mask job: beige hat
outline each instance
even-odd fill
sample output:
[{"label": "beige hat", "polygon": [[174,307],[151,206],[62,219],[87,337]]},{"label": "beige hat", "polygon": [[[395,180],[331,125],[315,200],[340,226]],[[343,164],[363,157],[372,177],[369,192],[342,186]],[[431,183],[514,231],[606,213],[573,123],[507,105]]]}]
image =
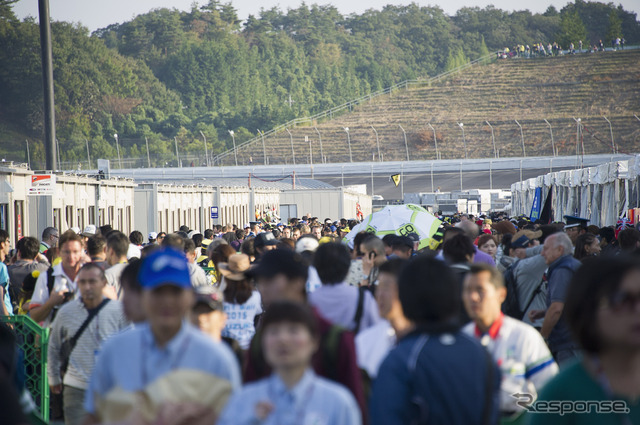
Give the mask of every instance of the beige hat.
[{"label": "beige hat", "polygon": [[246,272],[250,269],[251,265],[249,257],[245,254],[232,254],[229,258],[227,263],[219,263],[218,268],[220,272],[226,279],[235,281],[242,280],[246,278]]},{"label": "beige hat", "polygon": [[520,230],[513,236],[512,240],[514,241],[516,240],[523,235],[524,235],[529,239],[531,240],[538,239],[542,236],[543,232],[540,230],[536,231],[528,230]]}]

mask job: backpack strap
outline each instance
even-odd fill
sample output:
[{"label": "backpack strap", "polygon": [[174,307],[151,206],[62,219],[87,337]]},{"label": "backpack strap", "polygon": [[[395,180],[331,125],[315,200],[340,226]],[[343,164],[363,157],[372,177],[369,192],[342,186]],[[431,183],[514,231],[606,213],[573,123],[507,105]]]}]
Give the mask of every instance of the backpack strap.
[{"label": "backpack strap", "polygon": [[265,362],[264,357],[262,353],[261,341],[262,337],[262,327],[258,327],[251,341],[248,354],[250,357],[252,366],[256,376],[260,379],[265,375]]},{"label": "backpack strap", "polygon": [[360,329],[362,317],[363,316],[365,291],[368,289],[365,287],[359,287],[358,290],[359,291],[356,311],[354,319],[355,322],[354,335],[357,335]]},{"label": "backpack strap", "polygon": [[50,295],[52,291],[55,283],[55,278],[53,275],[53,267],[50,267],[47,271],[47,284],[48,292]]}]

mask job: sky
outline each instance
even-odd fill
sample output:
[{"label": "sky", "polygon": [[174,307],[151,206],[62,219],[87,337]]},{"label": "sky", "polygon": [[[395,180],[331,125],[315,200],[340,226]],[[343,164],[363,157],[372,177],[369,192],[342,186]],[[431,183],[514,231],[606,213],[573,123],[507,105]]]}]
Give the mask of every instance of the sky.
[{"label": "sky", "polygon": [[[117,23],[122,23],[156,8],[176,8],[182,10],[190,10],[194,0],[110,0],[106,1],[84,0],[50,0],[50,14],[53,20],[79,22],[91,31]],[[529,9],[532,13],[543,13],[549,5],[554,5],[559,10],[570,1],[566,0],[533,0],[428,0],[430,1],[414,0],[420,6],[437,5],[449,15],[454,15],[457,10],[463,7],[476,6],[483,8],[490,4],[500,9],[509,11]],[[334,4],[343,15],[354,13],[361,13],[368,9],[380,9],[387,4],[402,5],[411,3],[411,0],[344,0],[340,1],[310,0],[306,4]],[[299,7],[303,0],[232,0],[231,2],[238,12],[240,19],[245,20],[250,14],[257,15],[262,7],[266,9],[276,6],[283,10]],[[14,12],[21,19],[29,15],[38,18],[38,0],[19,0],[14,6]],[[640,0],[622,0],[614,3],[622,4],[625,10],[640,13]],[[207,0],[199,0],[197,4],[206,4]]]}]

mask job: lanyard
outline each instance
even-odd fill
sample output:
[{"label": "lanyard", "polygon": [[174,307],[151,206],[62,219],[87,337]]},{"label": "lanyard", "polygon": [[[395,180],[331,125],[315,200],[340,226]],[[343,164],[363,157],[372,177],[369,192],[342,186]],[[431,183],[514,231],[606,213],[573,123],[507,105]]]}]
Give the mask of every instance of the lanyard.
[{"label": "lanyard", "polygon": [[[306,411],[315,387],[315,383],[311,383],[308,388],[304,395],[303,401],[300,406],[295,415],[295,420],[293,424],[299,425],[303,424],[304,417],[306,416]],[[273,386],[273,379],[268,387],[269,398],[275,403],[277,399],[277,395],[274,387]],[[275,424],[284,424],[280,417],[281,411],[276,404],[274,413],[275,417]]]},{"label": "lanyard", "polygon": [[[144,340],[144,335],[142,335],[141,342],[141,360],[140,364],[142,377],[142,388],[146,388],[148,381],[147,369],[149,361],[147,357],[147,345]],[[190,337],[186,336],[181,345],[180,348],[171,361],[170,366],[170,372],[176,369],[190,341]]]}]

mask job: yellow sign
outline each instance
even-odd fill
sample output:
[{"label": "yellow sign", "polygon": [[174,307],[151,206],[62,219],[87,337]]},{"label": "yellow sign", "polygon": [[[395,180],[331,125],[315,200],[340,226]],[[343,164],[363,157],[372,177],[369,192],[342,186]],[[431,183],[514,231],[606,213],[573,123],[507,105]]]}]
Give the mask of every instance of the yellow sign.
[{"label": "yellow sign", "polygon": [[398,184],[399,186],[400,180],[400,174],[395,174],[391,176],[391,178],[397,188]]}]

